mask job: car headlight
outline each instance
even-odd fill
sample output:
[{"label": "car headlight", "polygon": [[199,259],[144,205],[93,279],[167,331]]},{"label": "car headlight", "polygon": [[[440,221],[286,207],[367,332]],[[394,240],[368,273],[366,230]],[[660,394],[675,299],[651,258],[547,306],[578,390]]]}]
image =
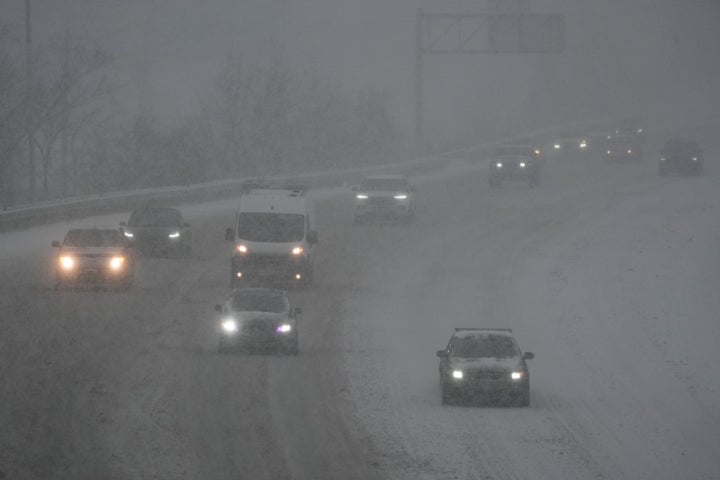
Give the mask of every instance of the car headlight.
[{"label": "car headlight", "polygon": [[301,255],[304,251],[304,247],[300,246],[295,246],[291,251],[292,255]]},{"label": "car headlight", "polygon": [[239,253],[243,254],[248,253],[249,249],[248,249],[247,245],[241,243],[236,245],[236,249]]},{"label": "car headlight", "polygon": [[561,146],[560,144],[554,144],[554,149],[558,150],[562,147]]},{"label": "car headlight", "polygon": [[282,324],[278,326],[276,330],[277,333],[288,333],[292,330],[292,326],[289,324]]},{"label": "car headlight", "polygon": [[526,163],[524,162],[520,162],[519,166],[520,168],[524,168],[526,167]]},{"label": "car headlight", "polygon": [[500,162],[497,162],[495,166],[497,167],[495,168],[502,168],[503,166],[504,165]]},{"label": "car headlight", "polygon": [[644,131],[644,129],[642,128],[638,128],[637,131],[638,134],[642,134]]},{"label": "car headlight", "polygon": [[458,379],[462,379],[464,375],[462,370],[453,370],[452,374],[453,378]]},{"label": "car headlight", "polygon": [[112,257],[110,260],[109,265],[112,270],[118,270],[122,268],[124,264],[125,258],[123,257]]},{"label": "car headlight", "polygon": [[74,268],[75,264],[75,261],[73,257],[69,256],[61,256],[59,259],[60,264],[62,268],[66,270],[70,270]]},{"label": "car headlight", "polygon": [[513,371],[511,374],[511,379],[514,380],[519,380],[523,378],[524,378],[525,372],[521,371]]},{"label": "car headlight", "polygon": [[579,146],[581,149],[585,149],[587,147],[587,143],[584,141],[582,141],[579,145]]},{"label": "car headlight", "polygon": [[658,159],[662,162],[665,162],[666,161],[666,157],[662,156]]},{"label": "car headlight", "polygon": [[368,195],[364,194],[358,194],[357,193],[356,198],[362,200],[368,199]]},{"label": "car headlight", "polygon": [[173,232],[168,235],[168,238],[172,239],[179,238],[180,236],[180,232],[178,231],[174,232]]},{"label": "car headlight", "polygon": [[130,238],[134,238],[134,234],[133,233],[128,231],[124,231],[124,233],[125,237]]},{"label": "car headlight", "polygon": [[404,200],[407,199],[407,194],[398,194],[394,196],[394,199],[400,200]]},{"label": "car headlight", "polygon": [[698,157],[692,157],[692,158],[691,160],[695,162],[698,161]]},{"label": "car headlight", "polygon": [[611,150],[607,150],[607,153],[608,155],[611,154]]},{"label": "car headlight", "polygon": [[226,319],[222,321],[221,326],[224,332],[229,333],[234,333],[238,331],[239,327],[237,321],[233,319]]},{"label": "car headlight", "polygon": [[628,149],[627,152],[628,154],[632,154],[632,149]]},{"label": "car headlight", "polygon": [[541,150],[539,149],[535,149],[534,152],[536,155],[540,155],[541,154]]}]

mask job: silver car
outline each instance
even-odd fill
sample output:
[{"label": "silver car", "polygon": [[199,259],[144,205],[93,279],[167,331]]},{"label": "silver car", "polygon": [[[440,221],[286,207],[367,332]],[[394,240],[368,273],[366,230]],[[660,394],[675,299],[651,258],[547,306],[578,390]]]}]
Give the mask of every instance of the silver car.
[{"label": "silver car", "polygon": [[370,219],[381,220],[403,221],[407,223],[411,222],[415,216],[415,188],[404,175],[375,175],[365,177],[359,185],[352,188],[355,195],[354,224],[360,224]]},{"label": "silver car", "polygon": [[220,328],[221,334],[218,352],[223,353],[233,350],[238,351],[278,351],[293,355],[298,354],[298,321],[301,309],[293,306],[286,292],[282,290],[267,288],[240,288],[232,291],[223,305],[215,305],[215,310],[220,313]]}]

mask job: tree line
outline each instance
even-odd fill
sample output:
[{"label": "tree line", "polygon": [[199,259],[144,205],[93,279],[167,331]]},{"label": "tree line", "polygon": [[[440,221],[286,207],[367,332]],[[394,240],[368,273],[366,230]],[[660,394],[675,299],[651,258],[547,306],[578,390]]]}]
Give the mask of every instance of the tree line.
[{"label": "tree line", "polygon": [[228,58],[215,77],[214,85],[198,99],[199,108],[168,125],[147,112],[126,113],[128,108],[118,99],[128,87],[115,80],[116,62],[111,53],[65,34],[34,48],[28,64],[17,39],[0,26],[0,205],[4,207],[77,195],[203,182],[232,177],[264,176],[383,163],[400,152],[399,136],[388,110],[388,98],[381,92],[369,90],[351,93],[325,79],[311,68],[301,68],[279,58],[262,64],[246,64],[239,58]]}]

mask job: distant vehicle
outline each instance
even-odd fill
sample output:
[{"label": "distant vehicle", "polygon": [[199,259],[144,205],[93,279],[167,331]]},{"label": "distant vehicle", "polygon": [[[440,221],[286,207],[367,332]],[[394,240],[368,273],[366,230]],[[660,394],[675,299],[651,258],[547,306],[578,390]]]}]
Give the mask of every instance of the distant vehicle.
[{"label": "distant vehicle", "polygon": [[416,189],[404,175],[373,175],[364,177],[359,186],[352,187],[355,194],[354,223],[359,224],[371,219],[401,221],[408,223],[414,220],[415,214],[415,199]]},{"label": "distant vehicle", "polygon": [[89,285],[94,286],[114,286],[120,288],[128,288],[134,281],[134,256],[130,246],[118,229],[107,229],[89,228],[87,229],[69,229],[62,242],[53,240],[52,245],[58,249],[55,258],[55,289],[73,286]]},{"label": "distant vehicle", "polygon": [[192,231],[189,224],[183,220],[181,212],[177,208],[159,207],[142,207],[133,211],[127,223],[123,222],[120,223],[123,233],[134,245],[138,254],[159,255],[190,256],[192,247]]},{"label": "distant vehicle", "polygon": [[579,148],[588,154],[604,154],[605,147],[609,132],[605,130],[600,131],[588,131],[580,140]]},{"label": "distant vehicle", "polygon": [[538,184],[540,166],[538,150],[534,147],[529,145],[518,145],[506,144],[496,147],[492,155],[488,180],[490,186],[498,186],[503,182],[509,180],[518,180],[527,182],[528,186],[533,187]]},{"label": "distant vehicle", "polygon": [[605,158],[607,162],[628,161],[634,161],[642,159],[642,148],[638,139],[632,135],[611,135],[606,139],[605,146]]},{"label": "distant vehicle", "polygon": [[318,235],[313,204],[307,195],[307,189],[301,186],[287,186],[287,188],[274,188],[268,185],[255,185],[244,188],[240,198],[234,226],[226,230],[226,240],[235,243],[231,262],[231,287],[235,288],[245,284],[261,282],[306,285],[313,281],[315,248],[318,243]]},{"label": "distant vehicle", "polygon": [[671,172],[700,175],[703,169],[703,153],[696,141],[677,138],[673,138],[666,141],[659,153],[659,158],[658,167],[659,175],[664,176]]},{"label": "distant vehicle", "polygon": [[245,288],[234,290],[228,297],[223,305],[216,305],[215,310],[221,314],[220,324],[221,334],[219,345],[219,352],[224,353],[231,350],[265,350],[270,349],[294,355],[298,355],[298,319],[302,309],[294,307],[285,291],[265,288]]},{"label": "distant vehicle", "polygon": [[530,394],[529,372],[526,361],[534,358],[534,354],[530,352],[522,353],[510,329],[464,328],[456,328],[445,349],[437,352],[440,362],[439,368],[442,403],[447,404],[460,400],[487,400],[525,407],[529,406]]},{"label": "distant vehicle", "polygon": [[580,137],[569,138],[557,139],[546,146],[544,150],[545,152],[545,156],[561,160],[576,160],[583,157],[586,153],[587,139]]},{"label": "distant vehicle", "polygon": [[636,118],[624,118],[617,123],[613,130],[613,135],[631,135],[636,137],[639,139],[644,139],[647,134],[646,130],[644,126],[640,120]]}]

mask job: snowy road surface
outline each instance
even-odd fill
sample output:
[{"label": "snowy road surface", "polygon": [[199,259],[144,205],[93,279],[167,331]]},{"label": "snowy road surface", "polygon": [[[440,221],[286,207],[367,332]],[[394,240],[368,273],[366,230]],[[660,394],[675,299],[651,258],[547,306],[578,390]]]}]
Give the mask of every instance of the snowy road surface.
[{"label": "snowy road surface", "polygon": [[[6,478],[131,479],[610,479],[720,479],[720,286],[720,173],[713,164],[720,151],[706,149],[708,172],[702,178],[658,177],[652,160],[632,165],[607,165],[590,160],[549,164],[536,190],[511,184],[490,190],[483,166],[470,166],[419,180],[417,222],[409,226],[373,225],[352,227],[350,191],[330,191],[319,196],[320,241],[314,287],[290,293],[302,310],[299,358],[217,355],[217,324],[213,307],[227,293],[229,245],[223,242],[223,229],[232,220],[234,201],[183,207],[194,229],[194,254],[189,260],[140,259],[134,288],[128,292],[55,292],[51,290],[50,241],[61,238],[68,225],[51,225],[0,236],[0,469]],[[522,348],[537,355],[530,364],[532,397],[530,409],[440,406],[436,351],[444,346],[455,326],[513,327]],[[127,215],[115,215],[84,222],[114,224]]]}]

